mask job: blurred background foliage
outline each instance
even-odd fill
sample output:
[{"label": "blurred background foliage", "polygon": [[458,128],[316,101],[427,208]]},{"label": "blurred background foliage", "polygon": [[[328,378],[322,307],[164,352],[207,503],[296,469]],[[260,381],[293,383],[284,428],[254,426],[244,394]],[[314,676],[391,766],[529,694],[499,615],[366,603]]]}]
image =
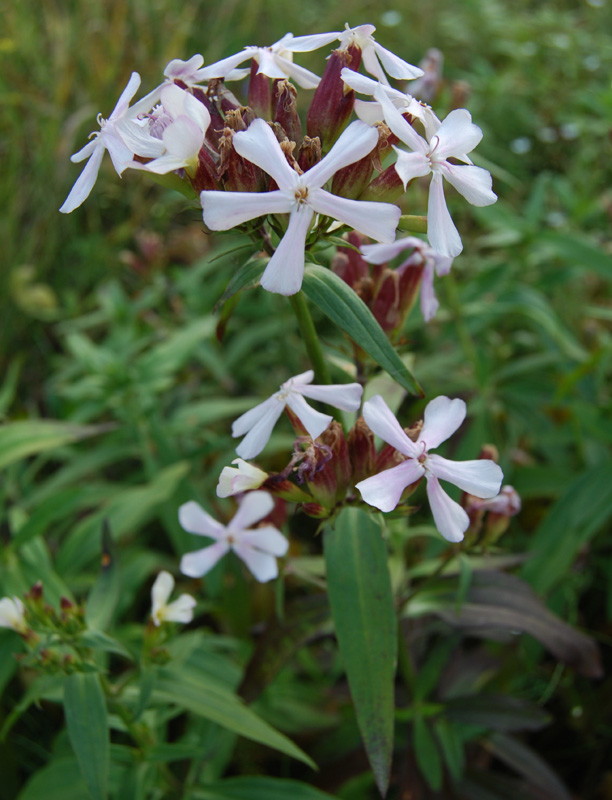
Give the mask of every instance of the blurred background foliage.
[{"label": "blurred background foliage", "polygon": [[[108,114],[133,69],[141,73],[144,92],[157,85],[167,61],[202,52],[208,64],[249,44],[272,44],[290,29],[295,35],[373,22],[380,43],[416,64],[430,46],[444,52],[444,83],[434,105],[441,117],[456,105],[466,106],[485,133],[476,161],[491,170],[500,202],[482,210],[449,200],[466,248],[449,277],[436,282],[442,307],[428,327],[414,309],[404,331],[415,374],[429,395],[465,396],[471,416],[454,455],[473,458],[484,441],[496,444],[506,476],[523,497],[523,511],[500,542],[506,551],[530,554],[521,572],[559,616],[585,629],[603,645],[607,665],[612,631],[612,458],[611,375],[612,343],[611,133],[612,125],[612,6],[606,1],[417,0],[413,2],[289,3],[272,0],[172,3],[167,0],[51,0],[43,4],[27,0],[4,7],[0,33],[1,149],[0,237],[4,248],[0,278],[2,379],[0,413],[5,422],[49,417],[71,426],[36,444],[11,441],[0,454],[5,525],[0,594],[23,592],[41,576],[50,600],[82,594],[93,582],[99,555],[98,530],[105,517],[124,546],[122,612],[142,619],[147,612],[147,580],[191,545],[176,521],[176,506],[194,497],[220,515],[230,506],[214,499],[215,479],[234,454],[228,423],[283,379],[306,368],[304,352],[287,303],[262,291],[244,293],[219,342],[214,307],[233,272],[250,255],[232,235],[213,243],[203,234],[200,214],[181,197],[132,173],[119,180],[106,160],[90,200],[68,217],[57,212],[80,170],[68,158],[83,145],[99,111]],[[595,682],[557,665],[530,639],[501,646],[494,688],[546,706],[555,721],[531,740],[579,797],[611,797],[612,684],[609,677]],[[324,693],[338,676],[337,657],[324,652],[328,673],[304,651],[299,668],[308,678],[297,689],[283,672],[276,695],[268,698],[268,719],[292,733],[336,724],[336,755],[355,744],[337,714],[311,713],[302,691]],[[213,618],[221,630],[239,637],[270,611],[274,599],[260,588],[253,604],[228,603],[228,581],[215,572],[206,584],[222,613]],[[35,745],[35,717],[26,717],[18,736],[27,756],[16,760],[3,745],[2,772],[12,798],[22,776],[47,760],[51,726]],[[339,371],[351,350],[348,344],[321,319],[323,340]],[[287,425],[272,440],[266,466],[282,469],[291,441]],[[409,542],[409,564],[435,558],[445,543],[430,539]],[[309,555],[312,528],[303,517],[296,522],[295,555]],[[369,785],[347,782],[341,797],[368,797]],[[417,418],[425,403],[408,399],[401,407],[407,421]],[[0,660],[0,685],[13,680],[14,663]],[[312,52],[298,60],[320,74],[321,54]],[[80,444],[83,437],[98,423],[108,427]],[[499,758],[506,745],[501,739],[488,755]],[[334,760],[321,743],[316,758]],[[278,710],[291,702],[291,721]],[[228,253],[211,260],[211,249]]]}]

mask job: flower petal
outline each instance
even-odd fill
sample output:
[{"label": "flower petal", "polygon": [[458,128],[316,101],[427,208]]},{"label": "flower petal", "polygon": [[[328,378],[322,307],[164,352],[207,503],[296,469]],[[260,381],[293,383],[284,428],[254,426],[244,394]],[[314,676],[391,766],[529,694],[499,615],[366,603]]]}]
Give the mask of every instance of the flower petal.
[{"label": "flower petal", "polygon": [[275,527],[271,526],[263,526],[249,531],[245,531],[241,537],[240,542],[258,550],[280,558],[285,555],[289,547],[288,539],[279,531]]},{"label": "flower petal", "polygon": [[167,606],[164,612],[164,619],[173,622],[188,623],[193,620],[193,610],[197,603],[194,597],[186,593],[179,596],[179,598]]},{"label": "flower petal", "polygon": [[174,59],[169,62],[164,70],[164,76],[171,80],[179,79],[187,82],[191,80],[195,72],[201,68],[204,62],[204,57],[200,54],[196,54],[186,61],[179,59]]},{"label": "flower petal", "polygon": [[322,189],[315,189],[309,193],[309,203],[312,208],[319,213],[333,218],[378,241],[389,242],[393,241],[401,212],[398,206],[387,203],[347,199],[330,193]]},{"label": "flower petal", "polygon": [[173,590],[175,583],[173,576],[168,571],[161,571],[158,575],[151,589],[152,615],[154,618],[156,613],[161,607],[165,606]]},{"label": "flower petal", "polygon": [[424,71],[418,67],[414,66],[410,64],[376,42],[372,45],[386,72],[393,77],[400,80],[411,80],[420,77],[424,75]]},{"label": "flower petal", "polygon": [[315,439],[323,433],[332,421],[334,417],[322,413],[312,408],[304,399],[301,395],[296,392],[291,392],[287,398],[287,404],[298,418],[311,437]]},{"label": "flower petal", "polygon": [[0,601],[0,627],[11,629],[18,632],[23,632],[27,631],[27,626],[24,619],[25,613],[25,607],[21,600],[14,595],[12,598],[8,597],[3,597]]},{"label": "flower petal", "polygon": [[380,394],[376,395],[364,403],[363,414],[364,418],[373,433],[405,455],[415,458],[421,454],[421,450],[406,434]]},{"label": "flower petal", "polygon": [[418,444],[424,443],[426,450],[434,449],[449,438],[461,425],[465,419],[466,413],[466,403],[460,398],[451,399],[445,396],[438,396],[428,403],[424,412],[424,424],[418,438]]},{"label": "flower petal", "polygon": [[291,212],[288,227],[275,252],[263,273],[260,284],[267,291],[281,294],[286,296],[295,294],[300,290],[303,278],[305,258],[305,241],[308,230],[313,217],[313,209],[303,203]]},{"label": "flower petal", "polygon": [[435,294],[434,287],[434,271],[431,259],[427,259],[423,272],[422,277],[420,299],[420,306],[423,317],[426,322],[431,321],[435,315],[439,307],[439,302]]},{"label": "flower petal", "polygon": [[340,409],[347,411],[355,411],[359,408],[363,391],[363,387],[357,383],[352,383],[348,384],[328,385],[307,385],[296,387],[296,390],[305,397],[326,403]]},{"label": "flower petal", "polygon": [[224,78],[236,67],[248,59],[252,59],[253,55],[252,50],[257,48],[245,48],[245,50],[200,69],[196,72],[198,81],[203,81],[215,78]]},{"label": "flower petal", "polygon": [[396,239],[392,244],[380,244],[362,245],[361,252],[364,260],[371,264],[379,265],[384,264],[390,261],[402,252],[406,250],[421,247],[426,244],[422,240],[415,237],[410,236],[400,239]]},{"label": "flower petal", "polygon": [[471,165],[455,165],[446,163],[443,174],[447,181],[452,184],[463,197],[471,204],[478,207],[486,206],[496,202],[497,196],[492,190],[492,179],[490,173],[485,169]]},{"label": "flower petal", "polygon": [[318,49],[339,39],[342,32],[330,32],[330,33],[307,35],[293,37],[283,42],[284,49],[294,52],[309,52]]},{"label": "flower petal", "polygon": [[320,82],[319,76],[281,56],[276,55],[276,58],[288,76],[294,80],[301,88],[308,89],[316,88]]},{"label": "flower petal", "polygon": [[70,157],[70,161],[74,163],[78,163],[90,157],[96,148],[98,143],[99,134],[95,134],[93,138],[91,138],[83,148],[74,154]]},{"label": "flower petal", "polygon": [[415,482],[424,475],[424,469],[419,462],[414,459],[410,458],[396,466],[383,471],[356,484],[356,488],[359,490],[365,502],[385,512],[389,512],[396,508],[406,487]]},{"label": "flower petal", "polygon": [[[228,523],[227,530],[233,533],[238,533],[247,529],[268,515],[274,509],[274,499],[268,492],[262,491],[254,491],[246,494],[242,500],[236,513],[230,522]],[[239,537],[241,541],[243,537]]]},{"label": "flower petal", "polygon": [[446,204],[441,173],[434,172],[430,187],[428,205],[428,238],[432,248],[443,256],[454,257],[460,254],[463,248],[459,234],[452,220]]},{"label": "flower petal", "polygon": [[255,549],[245,544],[236,544],[233,548],[237,555],[241,558],[255,578],[262,583],[268,582],[278,576],[278,565],[274,556]]},{"label": "flower petal", "polygon": [[306,172],[303,179],[310,189],[320,188],[339,170],[363,158],[371,152],[377,144],[379,136],[378,131],[360,120],[356,120],[345,129],[326,156],[318,163]]},{"label": "flower petal", "polygon": [[265,447],[268,442],[273,429],[284,409],[284,403],[277,401],[274,405],[270,405],[264,416],[259,419],[253,426],[235,450],[238,455],[244,459],[250,459],[256,457]]},{"label": "flower petal", "polygon": [[426,462],[427,470],[442,480],[448,481],[468,493],[483,499],[495,497],[499,492],[503,478],[503,473],[500,467],[494,461],[487,459],[479,459],[467,461],[457,462],[446,459],[435,454],[428,457]]},{"label": "flower petal", "polygon": [[231,496],[245,492],[250,490],[259,488],[268,478],[267,473],[239,458],[233,460],[233,464],[238,464],[238,468],[228,467],[224,467],[220,475],[216,490],[217,496],[222,498]]},{"label": "flower petal", "polygon": [[255,58],[259,65],[257,73],[262,74],[270,78],[279,80],[286,79],[288,76],[283,67],[282,63],[275,54],[266,48],[258,48]]},{"label": "flower petal", "polygon": [[213,518],[196,502],[191,501],[179,507],[179,524],[188,532],[194,534],[217,539],[223,535],[225,530],[224,526]]},{"label": "flower petal", "polygon": [[429,152],[429,145],[425,139],[417,133],[391,101],[385,88],[381,86],[374,95],[377,102],[379,102],[382,108],[385,121],[391,130],[401,141],[407,145],[414,151],[420,153],[424,156]]},{"label": "flower petal", "polygon": [[435,154],[437,159],[443,160],[451,156],[460,157],[470,152],[476,147],[483,137],[482,130],[472,122],[470,113],[465,109],[455,109],[448,114],[441,124],[436,133],[439,141]]},{"label": "flower petal", "polygon": [[286,192],[276,191],[259,193],[243,192],[201,191],[200,198],[203,210],[203,219],[208,228],[212,230],[228,230],[245,222],[260,216],[278,213],[286,213],[290,211],[294,200],[287,197]]},{"label": "flower petal", "polygon": [[103,156],[105,151],[105,147],[102,138],[96,139],[96,146],[91,155],[88,161],[63,204],[59,209],[61,213],[70,213],[81,205],[90,194],[96,181]]},{"label": "flower petal", "polygon": [[115,107],[111,113],[109,119],[115,119],[123,114],[129,106],[130,102],[136,93],[141,83],[141,76],[136,72],[132,72],[128,83],[119,98]]},{"label": "flower petal", "polygon": [[418,177],[423,177],[427,175],[431,172],[431,167],[428,159],[421,152],[414,152],[408,153],[394,146],[397,156],[397,160],[395,164],[395,170],[402,181],[405,189],[406,189],[408,182]]},{"label": "flower petal", "polygon": [[435,475],[427,474],[427,493],[436,528],[446,540],[453,542],[463,541],[465,531],[469,526],[469,518],[465,510],[444,491]]},{"label": "flower petal", "polygon": [[232,141],[235,149],[239,155],[255,164],[272,176],[281,190],[291,191],[297,185],[299,176],[289,165],[271,128],[263,119],[257,118],[251,124],[246,131],[242,131],[235,134]]},{"label": "flower petal", "polygon": [[180,565],[180,571],[184,574],[190,577],[201,577],[212,569],[215,565],[230,549],[229,544],[225,541],[219,541],[205,548],[183,555]]},{"label": "flower petal", "polygon": [[282,412],[284,404],[274,395],[246,412],[236,419],[232,424],[232,436],[235,438],[243,436],[247,433],[261,420],[266,416],[271,409],[276,409],[280,404],[281,408],[278,417]]}]

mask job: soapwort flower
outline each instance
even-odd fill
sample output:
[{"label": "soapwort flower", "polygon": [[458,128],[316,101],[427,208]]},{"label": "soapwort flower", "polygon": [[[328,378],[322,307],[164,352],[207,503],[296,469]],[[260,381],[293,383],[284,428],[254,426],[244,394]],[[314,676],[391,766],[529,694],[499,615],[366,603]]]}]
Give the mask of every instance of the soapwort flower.
[{"label": "soapwort flower", "polygon": [[[473,206],[485,206],[493,203],[498,199],[491,187],[492,181],[488,170],[472,165],[466,154],[472,151],[482,138],[482,130],[472,122],[470,113],[464,109],[455,109],[445,118],[435,132],[426,140],[418,134],[389,99],[385,91],[379,89],[374,97],[382,106],[385,122],[396,136],[414,151],[409,153],[394,146],[397,156],[395,168],[405,187],[412,179],[432,174],[428,207],[428,239],[433,249],[444,256],[455,257],[462,251],[461,239],[448,211],[444,195],[443,178],[453,185]],[[449,158],[470,162],[458,165],[449,162]]]},{"label": "soapwort flower", "polygon": [[71,156],[71,161],[77,163],[89,158],[86,165],[60,209],[61,213],[70,213],[82,204],[89,195],[96,181],[105,150],[108,151],[116,171],[120,175],[132,161],[134,153],[125,142],[119,132],[118,125],[122,120],[135,119],[141,113],[150,109],[155,101],[149,94],[133,106],[128,106],[142,82],[139,73],[133,72],[115,107],[107,119],[102,118],[100,113],[97,118],[101,131],[90,134],[90,141],[80,150]]},{"label": "soapwort flower", "polygon": [[422,240],[416,237],[408,236],[388,245],[382,244],[362,245],[361,252],[364,260],[371,264],[384,264],[391,260],[405,250],[409,249],[413,251],[402,267],[423,265],[420,302],[422,314],[427,323],[435,316],[439,305],[434,289],[434,275],[440,276],[447,275],[450,271],[453,259],[439,254]]},{"label": "soapwort flower", "polygon": [[392,204],[347,199],[327,192],[322,187],[336,172],[369,154],[378,143],[378,132],[361,121],[355,121],[345,130],[326,156],[302,175],[290,167],[276,138],[268,124],[260,119],[255,119],[246,131],[235,133],[232,144],[238,154],[260,167],[272,177],[279,188],[268,192],[238,192],[204,191],[200,194],[204,222],[212,230],[227,230],[255,218],[269,214],[290,213],[289,223],[286,231],[262,276],[261,285],[266,290],[286,295],[294,294],[301,289],[305,258],[305,239],[315,213],[330,217],[350,226],[378,241],[393,242],[401,211]]},{"label": "soapwort flower", "polygon": [[151,616],[154,624],[159,627],[164,621],[187,623],[191,622],[193,618],[193,610],[196,605],[196,600],[189,594],[183,594],[171,603],[167,603],[174,588],[175,582],[173,576],[166,571],[160,571],[152,587],[151,594],[152,605]]},{"label": "soapwort flower", "polygon": [[425,407],[423,426],[415,442],[409,438],[381,396],[377,395],[364,404],[363,417],[373,432],[405,456],[406,460],[398,465],[366,479],[356,485],[365,502],[385,512],[393,510],[399,502],[404,489],[425,477],[427,482],[427,493],[437,530],[450,542],[461,541],[470,521],[467,512],[446,494],[440,484],[440,480],[448,481],[468,493],[480,498],[491,498],[498,494],[503,476],[500,466],[487,459],[455,462],[429,452],[447,439],[460,427],[466,416],[466,406],[464,400],[438,396]]},{"label": "soapwort flower", "polygon": [[240,416],[232,425],[232,437],[246,436],[236,449],[237,454],[245,459],[253,458],[263,450],[269,439],[272,431],[286,406],[296,415],[312,439],[316,439],[328,426],[333,418],[315,410],[305,401],[305,397],[325,403],[346,411],[356,411],[359,407],[363,390],[362,386],[356,383],[333,385],[311,385],[315,374],[311,369],[284,382],[278,391],[269,398]]},{"label": "soapwort flower", "polygon": [[248,463],[241,458],[237,458],[232,461],[238,467],[224,467],[220,475],[216,491],[218,497],[223,498],[231,496],[245,492],[249,490],[258,489],[268,478],[268,473]]},{"label": "soapwort flower", "polygon": [[200,577],[205,574],[227,553],[232,550],[238,555],[258,581],[266,582],[278,576],[277,557],[284,556],[288,548],[288,539],[272,525],[266,525],[256,528],[251,527],[270,514],[274,507],[274,500],[269,493],[262,491],[254,491],[245,495],[240,503],[238,510],[226,527],[215,520],[196,503],[192,501],[181,506],[179,510],[179,521],[182,527],[190,533],[211,538],[215,543],[200,550],[182,556],[180,570],[189,577]]},{"label": "soapwort flower", "polygon": [[12,598],[8,597],[3,597],[0,601],[0,628],[6,628],[11,629],[21,634],[25,634],[28,629],[25,620],[25,607],[21,600],[14,595]]}]

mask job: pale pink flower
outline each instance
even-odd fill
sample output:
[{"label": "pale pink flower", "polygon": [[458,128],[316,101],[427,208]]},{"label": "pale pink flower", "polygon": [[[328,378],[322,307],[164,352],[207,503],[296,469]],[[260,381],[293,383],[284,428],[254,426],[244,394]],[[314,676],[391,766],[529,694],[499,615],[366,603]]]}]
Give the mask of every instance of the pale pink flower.
[{"label": "pale pink flower", "polygon": [[500,467],[491,460],[482,459],[460,462],[455,462],[429,452],[447,439],[460,427],[466,416],[466,407],[463,400],[440,396],[431,401],[425,408],[423,426],[416,442],[409,438],[381,396],[377,395],[364,404],[363,415],[367,424],[374,433],[407,457],[402,463],[356,484],[365,502],[385,512],[393,510],[399,502],[403,491],[410,485],[425,477],[427,482],[427,493],[436,526],[443,537],[452,542],[462,541],[465,530],[469,527],[469,518],[465,510],[447,495],[440,485],[440,480],[448,481],[468,493],[480,498],[491,498],[498,494],[503,476]]},{"label": "pale pink flower", "polygon": [[173,576],[166,571],[160,571],[152,587],[151,594],[152,606],[151,617],[155,625],[158,626],[165,621],[185,623],[191,622],[193,618],[193,610],[196,605],[196,601],[190,594],[183,594],[171,603],[167,603],[174,588],[175,582]]},{"label": "pale pink flower", "polygon": [[439,304],[434,289],[434,275],[441,276],[448,274],[451,268],[453,259],[439,254],[424,241],[416,237],[409,236],[398,240],[389,245],[383,244],[362,245],[361,250],[364,260],[372,264],[384,264],[391,260],[405,250],[412,249],[412,253],[401,267],[424,264],[421,286],[420,303],[421,311],[426,322],[430,321],[436,314]]},{"label": "pale pink flower", "polygon": [[279,391],[235,420],[232,426],[232,437],[246,436],[236,449],[237,454],[245,459],[253,458],[263,450],[269,439],[272,431],[286,406],[296,415],[312,439],[316,439],[329,425],[334,417],[318,412],[305,402],[305,397],[325,403],[346,411],[356,411],[359,407],[363,390],[362,386],[356,383],[333,385],[311,385],[315,374],[310,370],[289,379],[282,384]]},{"label": "pale pink flower", "polygon": [[243,493],[250,490],[257,489],[268,479],[268,473],[248,463],[241,458],[237,458],[232,461],[238,467],[224,467],[220,475],[216,490],[217,496],[223,498]]},{"label": "pale pink flower", "polygon": [[504,516],[509,517],[517,515],[521,509],[521,498],[517,491],[511,485],[504,485],[498,495],[492,498],[483,500],[475,498],[469,498],[467,511],[476,511],[478,510],[487,511]]},{"label": "pale pink flower", "polygon": [[453,185],[473,206],[485,206],[493,203],[498,199],[491,187],[491,173],[470,163],[457,165],[447,160],[451,157],[468,162],[466,154],[472,151],[482,138],[482,130],[472,122],[470,113],[464,109],[453,110],[443,121],[435,133],[426,140],[415,131],[389,99],[384,91],[379,90],[374,97],[382,106],[385,121],[394,134],[414,151],[409,153],[394,146],[397,155],[396,170],[405,187],[410,180],[432,174],[428,207],[428,239],[433,249],[444,256],[455,257],[462,251],[461,239],[448,211],[444,195],[443,178]]},{"label": "pale pink flower", "polygon": [[278,569],[276,558],[284,556],[288,548],[288,541],[284,535],[270,524],[255,528],[251,527],[270,514],[274,506],[274,500],[269,493],[261,491],[246,493],[240,504],[238,510],[226,527],[215,520],[193,501],[182,505],[179,510],[179,520],[182,527],[190,533],[211,538],[215,543],[200,550],[184,555],[181,561],[181,571],[191,577],[200,577],[205,574],[226,554],[232,550],[238,555],[258,581],[265,582],[277,577]]},{"label": "pale pink flower", "polygon": [[347,23],[343,31],[294,37],[288,45],[293,52],[310,51],[324,46],[336,40],[340,42],[339,49],[347,50],[351,45],[357,47],[361,50],[363,67],[383,84],[389,84],[385,72],[398,80],[411,80],[423,76],[423,70],[410,64],[379,44],[374,38],[375,26],[368,24],[350,28]]},{"label": "pale pink flower", "polygon": [[289,223],[286,231],[262,276],[261,285],[266,290],[286,295],[294,294],[300,290],[304,273],[306,236],[315,213],[338,220],[378,241],[393,242],[401,211],[398,207],[387,203],[359,201],[333,195],[322,188],[337,171],[369,154],[378,142],[378,131],[357,120],[347,127],[326,156],[318,163],[302,175],[290,167],[273,132],[267,123],[260,119],[254,119],[247,131],[235,133],[232,144],[238,154],[260,167],[272,177],[278,186],[278,190],[260,193],[209,191],[200,192],[204,222],[212,230],[227,230],[255,218],[269,214],[289,213]]}]

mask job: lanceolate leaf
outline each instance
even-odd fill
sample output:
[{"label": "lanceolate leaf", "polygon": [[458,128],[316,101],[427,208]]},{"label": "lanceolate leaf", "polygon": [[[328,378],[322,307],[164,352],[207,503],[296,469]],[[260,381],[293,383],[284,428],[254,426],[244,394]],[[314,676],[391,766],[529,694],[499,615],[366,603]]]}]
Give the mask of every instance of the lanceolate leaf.
[{"label": "lanceolate leaf", "polygon": [[332,796],[320,790],[299,781],[260,776],[236,777],[217,782],[202,789],[198,794],[198,800],[286,800],[290,798],[294,800],[332,800]]},{"label": "lanceolate leaf", "polygon": [[107,793],[110,751],[106,704],[98,673],[87,672],[70,674],[65,680],[64,695],[64,705],[68,734],[84,781],[91,795],[94,800],[105,800]]},{"label": "lanceolate leaf", "polygon": [[7,423],[0,427],[0,469],[3,469],[13,462],[41,452],[69,444],[78,440],[102,433],[112,429],[114,425],[83,426],[52,420],[33,419]]},{"label": "lanceolate leaf", "polygon": [[398,383],[412,395],[423,396],[423,391],[413,376],[401,360],[380,326],[361,298],[338,276],[329,269],[310,264],[305,271],[302,289],[311,301],[325,314],[343,330],[385,370]]},{"label": "lanceolate leaf", "polygon": [[379,790],[384,796],[388,785],[393,746],[394,698],[394,677],[396,660],[397,634],[393,597],[387,562],[387,552],[380,528],[363,510],[347,507],[339,516],[334,528],[328,527],[325,532],[324,544],[329,596],[339,647],[343,657],[360,730]]},{"label": "lanceolate leaf", "polygon": [[223,294],[216,304],[215,311],[224,303],[239,292],[243,290],[257,285],[269,260],[267,257],[253,256],[235,272]]}]

